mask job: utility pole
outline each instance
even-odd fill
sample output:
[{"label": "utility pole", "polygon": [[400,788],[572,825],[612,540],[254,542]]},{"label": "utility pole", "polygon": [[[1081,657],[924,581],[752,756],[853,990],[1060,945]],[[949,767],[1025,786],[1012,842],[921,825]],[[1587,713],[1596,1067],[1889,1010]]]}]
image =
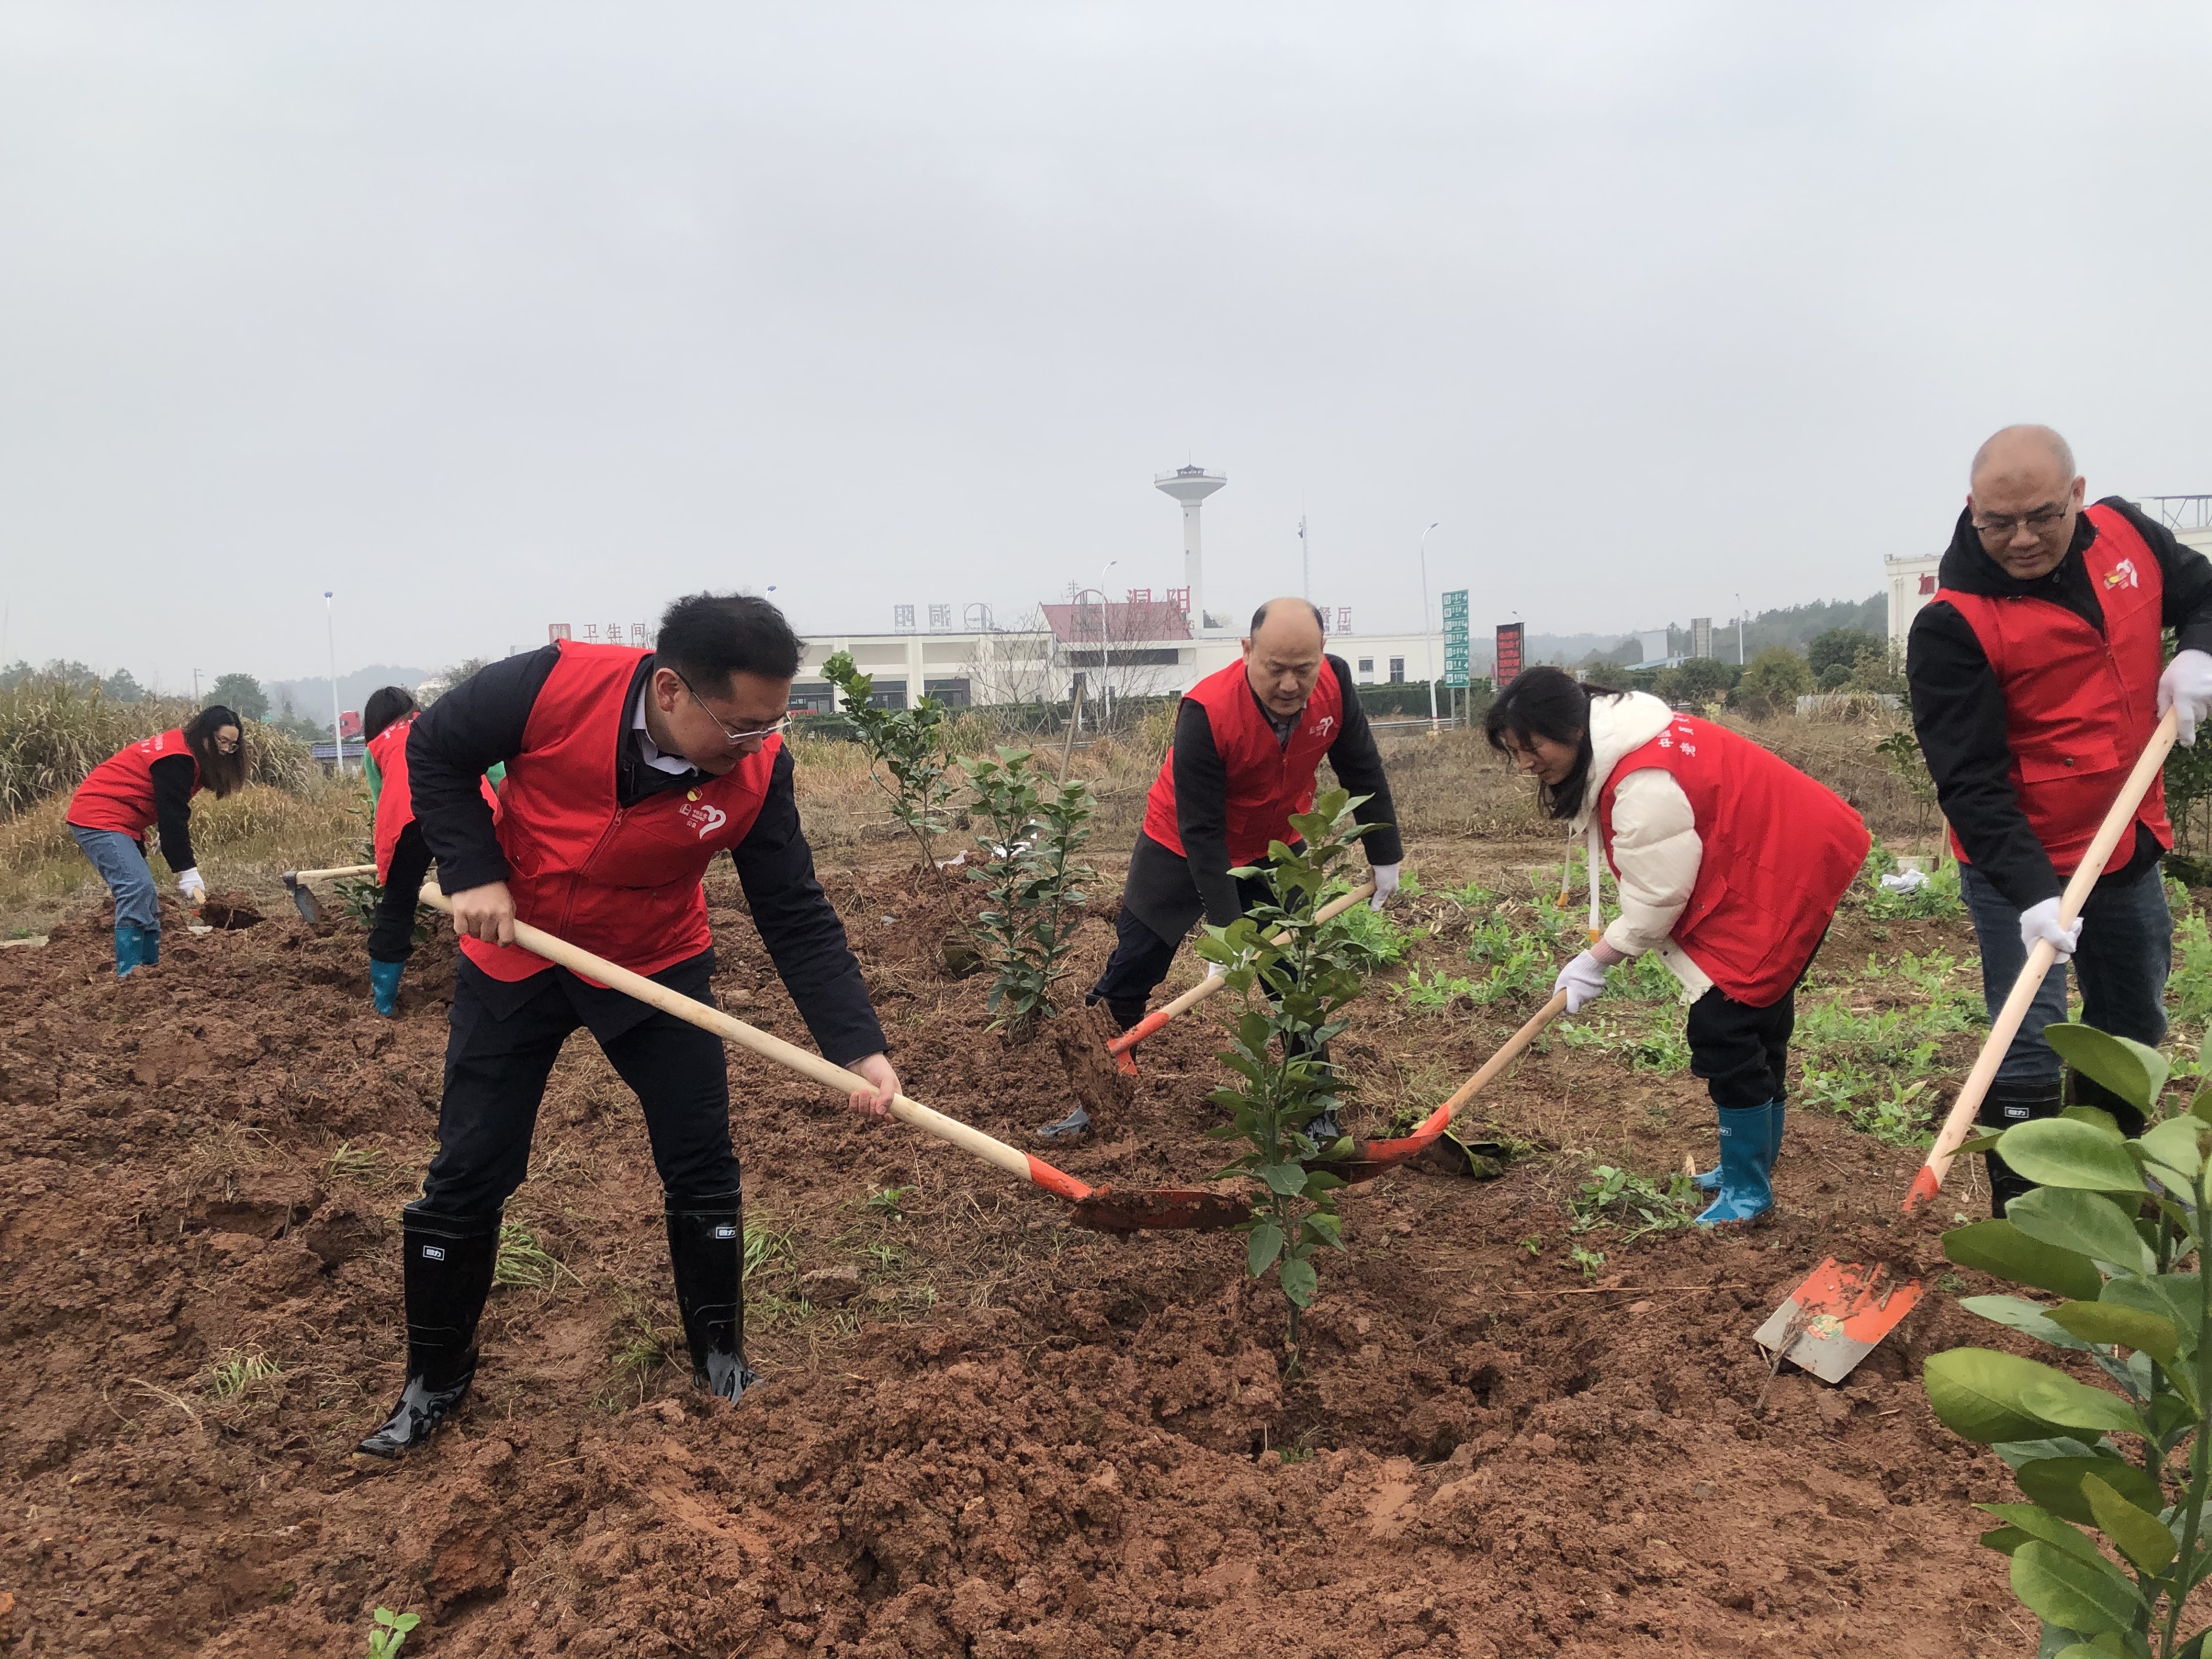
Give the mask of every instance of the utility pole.
[{"label": "utility pole", "polygon": [[326,603],[326,628],[329,647],[329,668],[332,697],[336,775],[340,777],[344,775],[345,763],[337,680],[335,660],[333,593],[326,589],[325,596]]},{"label": "utility pole", "polygon": [[1302,514],[1298,524],[1297,535],[1301,544],[1302,581],[1302,596],[1310,604],[1310,565],[1306,514]]},{"label": "utility pole", "polygon": [[201,670],[196,667],[191,670],[193,683],[193,701],[196,707],[200,702],[200,680]]},{"label": "utility pole", "polygon": [[1739,667],[1742,667],[1744,664],[1744,612],[1741,593],[1737,593],[1735,597],[1738,607]]},{"label": "utility pole", "polygon": [[1429,591],[1425,569],[1425,544],[1429,535],[1438,525],[1433,521],[1424,532],[1420,539],[1419,556],[1422,590],[1422,623],[1431,710],[1430,736],[1433,738],[1438,734],[1438,716],[1436,695],[1436,678],[1433,655],[1433,640],[1429,623]]}]

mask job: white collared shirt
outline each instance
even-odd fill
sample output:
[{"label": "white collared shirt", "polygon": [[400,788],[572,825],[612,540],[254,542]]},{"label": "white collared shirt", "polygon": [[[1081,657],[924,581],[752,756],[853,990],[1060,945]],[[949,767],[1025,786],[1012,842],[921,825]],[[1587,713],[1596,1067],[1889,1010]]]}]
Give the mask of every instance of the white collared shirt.
[{"label": "white collared shirt", "polygon": [[650,676],[641,690],[634,710],[632,727],[640,733],[639,747],[641,758],[649,766],[670,775],[681,775],[698,769],[691,763],[679,756],[667,755],[659,750],[651,737],[647,720],[647,698],[650,693],[652,681]]}]

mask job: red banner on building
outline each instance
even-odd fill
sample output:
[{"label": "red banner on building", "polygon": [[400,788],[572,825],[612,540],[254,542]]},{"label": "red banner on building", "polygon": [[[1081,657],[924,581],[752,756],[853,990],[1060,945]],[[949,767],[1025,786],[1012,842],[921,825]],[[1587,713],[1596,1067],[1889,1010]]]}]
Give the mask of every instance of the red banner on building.
[{"label": "red banner on building", "polygon": [[1501,690],[1522,671],[1525,624],[1516,623],[1497,626],[1495,632],[1495,666],[1493,682],[1496,688]]}]

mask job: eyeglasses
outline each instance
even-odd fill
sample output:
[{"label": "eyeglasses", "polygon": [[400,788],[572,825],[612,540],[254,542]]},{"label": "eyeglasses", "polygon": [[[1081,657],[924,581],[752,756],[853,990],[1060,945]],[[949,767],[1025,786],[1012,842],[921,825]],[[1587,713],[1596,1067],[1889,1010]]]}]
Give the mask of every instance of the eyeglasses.
[{"label": "eyeglasses", "polygon": [[743,730],[734,730],[724,725],[703,701],[683,675],[672,668],[670,672],[675,674],[690,696],[731,744],[735,744],[768,738],[786,730],[792,724],[788,714],[768,726]]},{"label": "eyeglasses", "polygon": [[2045,507],[2020,519],[1992,518],[1984,522],[1975,522],[1972,527],[1985,538],[2002,538],[2012,537],[2023,526],[2039,534],[2047,530],[2064,518],[2069,509],[2067,503]]},{"label": "eyeglasses", "polygon": [[227,738],[218,735],[213,739],[214,744],[218,752],[228,755],[238,752],[241,745],[240,738],[235,737]]}]

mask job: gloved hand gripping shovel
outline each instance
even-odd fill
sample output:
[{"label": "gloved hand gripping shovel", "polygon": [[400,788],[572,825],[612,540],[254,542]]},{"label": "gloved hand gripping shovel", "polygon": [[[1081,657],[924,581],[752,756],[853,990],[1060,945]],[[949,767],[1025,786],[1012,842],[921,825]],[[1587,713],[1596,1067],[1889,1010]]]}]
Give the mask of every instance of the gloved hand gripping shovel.
[{"label": "gloved hand gripping shovel", "polygon": [[1310,1167],[1324,1170],[1351,1184],[1371,1180],[1387,1170],[1413,1160],[1445,1134],[1457,1112],[1518,1056],[1566,1009],[1566,994],[1563,991],[1556,994],[1444,1103],[1437,1108],[1409,1135],[1400,1139],[1353,1141],[1351,1154],[1345,1158],[1316,1160]]},{"label": "gloved hand gripping shovel", "polygon": [[[1108,1053],[1116,1058],[1121,1073],[1133,1076],[1139,1073],[1130,1051],[1177,1016],[1217,993],[1226,982],[1225,976],[1210,975],[1164,1006],[1145,1016],[1139,1023],[1106,1045]],[[1325,922],[1371,896],[1375,885],[1371,879],[1321,908],[1316,915],[1316,923]],[[1287,939],[1287,933],[1277,933],[1269,942],[1279,945]]]},{"label": "gloved hand gripping shovel", "polygon": [[[900,1095],[889,1109],[898,1120],[1074,1204],[1073,1220],[1080,1225],[1121,1236],[1141,1230],[1220,1230],[1236,1226],[1249,1218],[1249,1202],[1201,1189],[1170,1188],[1117,1192],[1108,1186],[1094,1188],[1037,1158]],[[845,1097],[872,1085],[851,1071],[520,921],[515,926],[516,945],[741,1046]],[[450,901],[433,881],[422,889],[422,901],[451,915]]]},{"label": "gloved hand gripping shovel", "polygon": [[[1784,1358],[1830,1382],[1839,1382],[1920,1301],[1921,1281],[1885,1282],[1886,1264],[1840,1264],[1828,1257],[1753,1335],[1776,1364]],[[1901,1208],[1908,1213],[1936,1196],[1954,1160],[1966,1147],[1982,1102],[2057,954],[2051,942],[2040,939],[2033,948]],[[2061,898],[2060,926],[2071,925],[2134,817],[2176,738],[2176,715],[2166,713],[2107,813]]]},{"label": "gloved hand gripping shovel", "polygon": [[302,919],[312,924],[320,920],[319,905],[306,884],[312,880],[374,875],[376,866],[373,864],[337,868],[284,872],[282,879]]}]

